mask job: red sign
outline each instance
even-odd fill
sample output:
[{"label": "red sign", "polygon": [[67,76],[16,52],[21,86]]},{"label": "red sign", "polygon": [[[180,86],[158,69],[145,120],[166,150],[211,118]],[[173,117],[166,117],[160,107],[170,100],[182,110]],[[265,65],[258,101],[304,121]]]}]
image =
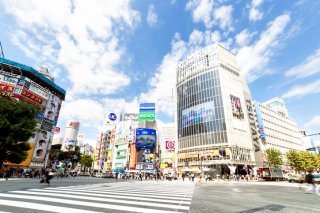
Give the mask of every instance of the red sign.
[{"label": "red sign", "polygon": [[71,127],[73,127],[77,129],[79,128],[79,124],[81,124],[77,121],[73,121],[69,122],[68,126]]},{"label": "red sign", "polygon": [[58,134],[59,134],[61,129],[59,128],[61,127],[55,127],[55,133]]},{"label": "red sign", "polygon": [[33,93],[26,89],[23,89],[21,93],[21,95],[41,105],[43,101],[43,99],[37,95]]},{"label": "red sign", "polygon": [[174,150],[175,148],[175,141],[171,140],[167,140],[166,143],[166,149],[169,150]]},{"label": "red sign", "polygon": [[0,91],[2,91],[13,92],[14,90],[14,86],[8,85],[0,84]]}]

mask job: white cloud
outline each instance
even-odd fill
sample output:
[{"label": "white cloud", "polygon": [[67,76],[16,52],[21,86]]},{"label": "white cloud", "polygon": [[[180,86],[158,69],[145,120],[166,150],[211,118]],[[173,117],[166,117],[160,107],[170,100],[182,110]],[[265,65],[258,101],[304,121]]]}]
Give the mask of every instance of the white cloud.
[{"label": "white cloud", "polygon": [[285,72],[285,76],[288,77],[299,78],[303,78],[311,76],[315,74],[320,73],[320,49],[318,49],[300,64],[294,67],[293,67]]},{"label": "white cloud", "polygon": [[200,45],[203,43],[204,37],[203,33],[201,31],[195,30],[190,34],[189,39],[189,45],[191,45],[195,46]]},{"label": "white cloud", "polygon": [[245,45],[249,44],[252,38],[255,33],[252,33],[248,32],[248,29],[245,29],[243,30],[239,33],[237,34],[235,38],[237,45],[241,46],[245,46]]},{"label": "white cloud", "polygon": [[[203,22],[208,30],[210,28],[214,25],[218,25],[221,29],[228,31],[226,32],[233,31],[233,20],[232,15],[233,9],[232,5],[227,5],[229,6],[224,5],[220,7],[214,8],[215,3],[214,0],[189,0],[186,5],[186,9],[191,11],[193,20],[195,23]],[[218,2],[216,3],[220,3],[222,2]]]},{"label": "white cloud", "polygon": [[119,63],[124,52],[124,47],[120,45],[122,37],[120,36],[133,29],[136,24],[140,22],[140,16],[138,12],[130,8],[130,1],[126,0],[120,1],[116,1],[111,4],[104,1],[53,1],[43,1],[31,0],[17,1],[5,1],[4,6],[6,12],[14,17],[16,21],[15,32],[24,32],[16,34],[12,38],[15,44],[33,58],[37,57],[37,61],[41,64],[50,63],[56,65],[62,65],[66,71],[62,77],[68,79],[71,84],[71,92],[76,95],[105,94],[113,93],[130,83],[129,77],[120,70],[116,68]]},{"label": "white cloud", "polygon": [[314,131],[319,132],[320,126],[320,115],[317,115],[313,117],[305,126],[305,128],[310,129],[314,129]]},{"label": "white cloud", "polygon": [[181,39],[179,34],[176,34],[174,39],[172,43],[172,48],[171,52],[165,55],[161,63],[157,69],[154,77],[150,80],[149,84],[151,87],[149,91],[141,94],[140,99],[143,102],[153,102],[157,103],[157,110],[171,116],[174,114],[173,93],[175,87],[176,79],[176,67],[178,62],[187,51],[187,44],[183,41]]},{"label": "white cloud", "polygon": [[249,20],[253,21],[257,21],[262,19],[263,15],[263,12],[258,9],[258,8],[263,2],[263,0],[252,0],[252,3],[250,7],[248,8],[250,8],[249,13]]},{"label": "white cloud", "polygon": [[97,101],[90,99],[80,99],[68,100],[68,97],[64,103],[63,103],[60,114],[59,119],[64,120],[75,120],[80,121],[81,125],[81,127],[90,128],[95,128],[96,130],[100,129],[101,126],[103,121],[104,109],[102,104]]},{"label": "white cloud", "polygon": [[213,20],[213,9],[214,1],[212,0],[191,0],[187,3],[186,8],[187,10],[191,10],[192,12],[193,21],[196,22],[203,22],[207,28],[210,28],[211,27],[213,23],[212,18]]},{"label": "white cloud", "polygon": [[158,21],[158,17],[155,11],[155,8],[153,4],[150,4],[148,8],[147,21],[149,25],[150,26],[154,26]]},{"label": "white cloud", "polygon": [[307,95],[312,94],[320,93],[320,80],[318,80],[306,85],[298,85],[293,87],[282,96],[282,98],[297,98],[302,97]]},{"label": "white cloud", "polygon": [[277,47],[282,39],[285,35],[285,30],[290,21],[290,14],[284,14],[279,16],[273,21],[268,24],[268,28],[260,34],[260,38],[256,42],[251,45],[242,47],[238,50],[237,57],[238,62],[242,72],[245,76],[249,83],[264,75],[268,74],[269,71],[267,67],[271,58],[275,53],[277,51]]},{"label": "white cloud", "polygon": [[214,17],[217,22],[218,20],[219,25],[221,29],[229,31],[233,31],[233,20],[232,15],[233,9],[232,5],[227,5],[229,6],[222,6],[218,8],[214,11]]}]

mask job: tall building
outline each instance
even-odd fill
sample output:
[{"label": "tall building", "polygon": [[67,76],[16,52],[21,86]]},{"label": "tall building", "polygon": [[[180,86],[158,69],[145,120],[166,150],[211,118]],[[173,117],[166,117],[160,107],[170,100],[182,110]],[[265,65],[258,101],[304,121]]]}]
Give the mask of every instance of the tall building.
[{"label": "tall building", "polygon": [[263,103],[256,102],[255,105],[260,137],[262,140],[265,149],[270,148],[275,148],[281,151],[283,155],[283,159],[285,160],[285,153],[289,150],[305,150],[303,143],[303,136],[299,130],[295,121],[289,116],[288,111],[283,100],[279,98],[274,98]]},{"label": "tall building", "polygon": [[197,173],[215,171],[216,174],[247,173],[255,167],[255,152],[249,117],[250,112],[246,103],[247,99],[251,100],[250,93],[241,75],[237,64],[235,55],[220,45],[216,44],[197,51],[186,58],[177,66],[177,80],[176,84],[177,94],[177,109],[178,143],[178,173],[189,172]]},{"label": "tall building", "polygon": [[15,62],[6,59],[0,58],[0,96],[12,97],[18,101],[23,101],[36,106],[40,109],[40,113],[37,116],[37,128],[39,129],[29,140],[31,148],[28,152],[28,158],[20,164],[15,164],[7,163],[8,166],[15,166],[37,168],[41,168],[46,163],[46,159],[48,159],[48,151],[51,147],[52,140],[55,129],[57,123],[62,102],[65,98],[66,93],[64,89],[55,84],[52,77],[47,69],[37,70],[31,67]]},{"label": "tall building", "polygon": [[174,127],[161,127],[160,146],[161,153],[160,158],[160,169],[162,169],[163,173],[166,174],[171,173],[173,174],[176,167],[177,162],[176,161],[176,149],[177,151],[176,144],[177,139],[176,136],[176,128]]}]

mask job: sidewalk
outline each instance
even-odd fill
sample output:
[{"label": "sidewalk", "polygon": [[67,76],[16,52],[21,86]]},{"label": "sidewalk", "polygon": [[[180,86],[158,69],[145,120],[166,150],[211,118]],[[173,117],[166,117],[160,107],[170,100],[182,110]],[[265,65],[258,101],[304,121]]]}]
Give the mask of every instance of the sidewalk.
[{"label": "sidewalk", "polygon": [[[8,181],[19,180],[22,178],[8,178],[7,182]],[[6,181],[6,179],[4,178],[0,178],[0,183],[2,181]]]}]

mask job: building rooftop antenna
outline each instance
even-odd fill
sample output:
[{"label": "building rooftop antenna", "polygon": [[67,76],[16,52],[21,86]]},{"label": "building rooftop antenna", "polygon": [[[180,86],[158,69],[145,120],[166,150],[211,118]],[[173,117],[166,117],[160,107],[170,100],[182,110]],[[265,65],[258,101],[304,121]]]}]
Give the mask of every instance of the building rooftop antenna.
[{"label": "building rooftop antenna", "polygon": [[0,56],[1,58],[5,58],[4,55],[2,45],[0,40],[0,48],[1,52],[0,50]]}]

